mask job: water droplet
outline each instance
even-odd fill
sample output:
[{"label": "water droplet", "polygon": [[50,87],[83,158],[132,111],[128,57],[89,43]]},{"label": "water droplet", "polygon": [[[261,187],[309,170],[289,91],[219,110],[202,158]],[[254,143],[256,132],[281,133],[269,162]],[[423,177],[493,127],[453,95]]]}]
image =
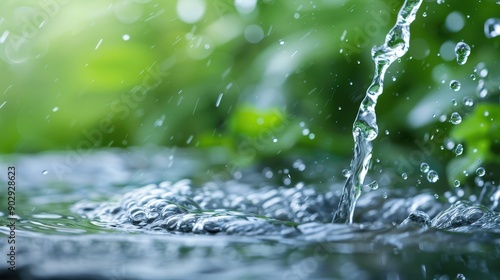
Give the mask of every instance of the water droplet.
[{"label": "water droplet", "polygon": [[439,179],[438,173],[436,171],[432,170],[430,170],[427,174],[427,179],[430,183],[434,183],[438,181]]},{"label": "water droplet", "polygon": [[470,77],[474,82],[476,79],[476,75],[475,74],[471,74]]},{"label": "water droplet", "polygon": [[385,134],[388,135],[390,134],[390,131],[389,130],[385,130]]},{"label": "water droplet", "polygon": [[126,34],[125,34],[123,35],[122,36],[122,40],[127,41],[130,39],[130,35]]},{"label": "water droplet", "polygon": [[427,17],[427,13],[425,12],[423,12],[422,16],[425,17]]},{"label": "water droplet", "polygon": [[474,105],[474,100],[472,98],[468,97],[464,97],[463,102],[465,106],[470,107]]},{"label": "water droplet", "polygon": [[457,106],[458,104],[459,103],[455,100],[457,99],[452,99],[452,104],[453,106]]},{"label": "water droplet", "polygon": [[454,186],[454,187],[458,188],[461,184],[459,180],[455,180],[453,184]]},{"label": "water droplet", "polygon": [[483,177],[484,176],[486,172],[484,168],[483,167],[479,167],[476,171],[476,173],[479,177]]},{"label": "water droplet", "polygon": [[463,65],[466,63],[471,51],[470,47],[465,43],[464,42],[460,42],[456,44],[455,51],[457,62],[459,65]]},{"label": "water droplet", "polygon": [[464,274],[460,273],[458,273],[455,279],[458,280],[467,280],[467,279]]},{"label": "water droplet", "polygon": [[244,14],[248,14],[254,11],[257,5],[257,0],[235,0],[234,3],[235,6],[239,13]]},{"label": "water droplet", "polygon": [[376,190],[380,187],[379,186],[377,181],[374,181],[370,183],[366,185],[366,186],[372,190]]},{"label": "water droplet", "polygon": [[272,141],[273,143],[277,143],[278,141],[278,139],[277,138],[273,138]]},{"label": "water droplet", "polygon": [[452,89],[454,91],[459,91],[461,87],[461,83],[460,82],[456,80],[452,80],[449,85],[450,89]]},{"label": "water droplet", "polygon": [[458,144],[455,149],[455,153],[458,157],[459,156],[462,154],[463,154],[464,148],[463,150],[463,146],[462,144]]},{"label": "water droplet", "polygon": [[488,94],[488,90],[485,88],[484,88],[480,90],[479,95],[480,98],[485,98]]},{"label": "water droplet", "polygon": [[223,96],[223,93],[220,93],[218,97],[215,105],[217,106],[215,107],[219,107],[220,104]]},{"label": "water droplet", "polygon": [[54,107],[52,110],[52,112],[57,112],[59,109],[59,107]]},{"label": "water droplet", "polygon": [[455,11],[448,14],[445,20],[445,25],[448,30],[452,32],[457,32],[463,29],[464,25],[465,25],[465,21],[464,16],[459,12]]},{"label": "water droplet", "polygon": [[296,12],[295,14],[294,12],[294,19],[299,19],[300,18],[300,14]]},{"label": "water droplet", "polygon": [[402,173],[401,176],[403,179],[403,180],[407,180],[408,176],[406,173]]},{"label": "water droplet", "polygon": [[421,163],[420,167],[420,171],[424,173],[425,173],[429,172],[430,168],[428,164],[424,162],[422,163]]},{"label": "water droplet", "polygon": [[166,116],[164,115],[163,114],[160,118],[155,121],[154,126],[155,127],[160,127],[162,126]]},{"label": "water droplet", "polygon": [[462,122],[462,118],[460,114],[456,112],[453,112],[451,115],[449,120],[452,124],[457,125],[461,123]]},{"label": "water droplet", "polygon": [[439,199],[439,196],[436,192],[434,195],[435,199]]},{"label": "water droplet", "polygon": [[[205,13],[207,4],[201,0],[181,0],[177,1],[177,5],[176,9],[178,17],[184,22],[189,24],[194,23],[198,21],[202,18]],[[236,8],[239,8],[236,2],[235,4]],[[241,1],[236,1],[239,2]]]},{"label": "water droplet", "polygon": [[343,169],[342,171],[342,175],[346,178],[349,178],[351,175],[351,170],[347,169]]},{"label": "water droplet", "polygon": [[445,0],[437,0],[437,4],[441,4],[445,3]]},{"label": "water droplet", "polygon": [[44,175],[48,174],[48,171],[47,170],[43,170],[42,173]]},{"label": "water droplet", "polygon": [[97,44],[95,48],[95,50],[97,50],[101,44],[103,40],[104,39],[100,39]]},{"label": "water droplet", "polygon": [[491,18],[487,20],[486,19],[484,26],[484,31],[487,38],[493,38],[499,35],[500,33],[500,19],[495,18]]},{"label": "water droplet", "polygon": [[286,44],[285,43],[283,40],[279,40],[279,44],[282,45]]}]

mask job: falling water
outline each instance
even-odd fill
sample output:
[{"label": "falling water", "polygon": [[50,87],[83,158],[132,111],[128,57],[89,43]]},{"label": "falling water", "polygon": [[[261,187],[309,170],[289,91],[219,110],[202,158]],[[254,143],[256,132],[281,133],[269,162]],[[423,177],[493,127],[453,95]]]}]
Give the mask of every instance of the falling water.
[{"label": "falling water", "polygon": [[356,202],[360,195],[362,186],[369,167],[372,154],[372,146],[371,142],[377,137],[378,133],[375,110],[377,99],[383,92],[383,82],[386,71],[391,64],[406,53],[409,47],[410,33],[409,26],[414,21],[417,12],[423,0],[406,0],[398,14],[397,22],[387,35],[384,44],[380,46],[376,46],[372,48],[372,58],[375,64],[375,73],[371,84],[367,90],[366,95],[361,104],[356,118],[353,125],[354,153],[350,166],[351,169],[350,174],[346,181],[338,208],[332,222],[345,223],[352,223],[353,215]]}]

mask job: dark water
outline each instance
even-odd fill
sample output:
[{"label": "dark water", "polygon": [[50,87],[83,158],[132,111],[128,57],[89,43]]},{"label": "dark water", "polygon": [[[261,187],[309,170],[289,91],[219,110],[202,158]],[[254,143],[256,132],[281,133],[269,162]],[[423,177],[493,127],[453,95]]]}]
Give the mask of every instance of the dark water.
[{"label": "dark water", "polygon": [[[7,239],[3,237],[0,246],[3,257],[0,267],[2,279],[13,276],[22,279],[372,279],[500,279],[500,239],[499,190],[498,186],[484,186],[474,204],[465,198],[435,199],[434,192],[410,187],[394,189],[384,188],[362,195],[358,202],[353,225],[331,224],[332,213],[339,201],[343,178],[332,178],[331,174],[339,174],[334,160],[323,157],[291,157],[282,164],[290,169],[256,166],[240,170],[233,179],[224,176],[225,152],[218,150],[199,151],[151,148],[99,151],[77,158],[70,158],[66,153],[23,156],[18,155],[2,159],[1,171],[14,164],[18,174],[16,199],[16,274],[7,271]],[[2,197],[0,234],[7,238],[9,232],[4,190]],[[305,168],[293,169],[298,159]]]}]

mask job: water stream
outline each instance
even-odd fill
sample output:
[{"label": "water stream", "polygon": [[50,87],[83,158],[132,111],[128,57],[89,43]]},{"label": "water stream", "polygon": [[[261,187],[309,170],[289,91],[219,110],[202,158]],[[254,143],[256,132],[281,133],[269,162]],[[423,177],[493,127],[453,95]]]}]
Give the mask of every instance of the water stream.
[{"label": "water stream", "polygon": [[355,120],[353,125],[354,153],[350,166],[350,174],[346,181],[340,201],[339,205],[334,217],[333,222],[346,223],[352,223],[356,202],[361,193],[361,189],[364,183],[365,177],[369,169],[372,156],[372,141],[378,136],[378,127],[376,121],[376,114],[375,109],[378,97],[383,93],[383,87],[385,74],[390,65],[399,58],[405,55],[409,48],[410,38],[410,24],[415,20],[417,12],[423,0],[406,0],[403,5],[398,14],[396,23],[387,35],[383,45],[373,47],[372,52],[372,56],[375,66],[375,70],[373,79],[360,106]]}]

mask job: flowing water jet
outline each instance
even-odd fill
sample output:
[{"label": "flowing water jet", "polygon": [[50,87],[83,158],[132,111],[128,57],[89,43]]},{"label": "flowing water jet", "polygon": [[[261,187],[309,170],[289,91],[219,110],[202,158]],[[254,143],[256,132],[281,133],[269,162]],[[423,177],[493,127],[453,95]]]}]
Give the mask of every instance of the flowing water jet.
[{"label": "flowing water jet", "polygon": [[350,166],[350,174],[345,183],[337,211],[334,216],[333,223],[352,223],[355,204],[361,193],[361,189],[369,167],[372,154],[372,141],[378,136],[378,128],[376,122],[376,117],[375,108],[378,98],[383,92],[383,84],[386,71],[391,64],[397,59],[403,56],[409,50],[410,30],[410,24],[415,20],[416,14],[423,0],[406,0],[398,14],[397,22],[387,35],[384,44],[380,46],[374,46],[372,49],[372,56],[375,66],[375,71],[373,79],[360,106],[355,120],[353,125],[354,153]]}]

